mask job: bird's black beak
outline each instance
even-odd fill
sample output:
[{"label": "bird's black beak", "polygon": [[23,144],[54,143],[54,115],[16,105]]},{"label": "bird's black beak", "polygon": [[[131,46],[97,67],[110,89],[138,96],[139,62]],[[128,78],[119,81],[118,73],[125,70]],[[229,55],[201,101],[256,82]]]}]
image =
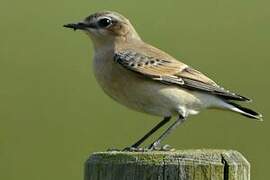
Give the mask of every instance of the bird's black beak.
[{"label": "bird's black beak", "polygon": [[81,22],[77,23],[75,23],[67,24],[63,25],[64,27],[73,29],[74,31],[78,29],[83,30],[87,28],[94,28],[95,26],[91,24],[88,24]]}]

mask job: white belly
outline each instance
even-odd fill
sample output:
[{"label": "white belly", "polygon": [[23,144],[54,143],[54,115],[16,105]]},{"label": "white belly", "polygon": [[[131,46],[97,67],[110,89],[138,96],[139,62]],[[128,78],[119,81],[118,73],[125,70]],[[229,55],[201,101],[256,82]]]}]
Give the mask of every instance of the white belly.
[{"label": "white belly", "polygon": [[189,114],[194,114],[198,113],[200,109],[212,105],[208,98],[208,100],[203,102],[203,96],[209,96],[204,94],[196,92],[190,91],[171,85],[166,85],[152,80],[148,80],[135,73],[125,69],[120,65],[115,62],[111,59],[106,59],[94,58],[94,70],[97,81],[105,92],[107,94],[115,100],[120,103],[128,107],[137,111],[148,113],[153,115],[162,116],[172,116],[180,113],[185,116]]}]

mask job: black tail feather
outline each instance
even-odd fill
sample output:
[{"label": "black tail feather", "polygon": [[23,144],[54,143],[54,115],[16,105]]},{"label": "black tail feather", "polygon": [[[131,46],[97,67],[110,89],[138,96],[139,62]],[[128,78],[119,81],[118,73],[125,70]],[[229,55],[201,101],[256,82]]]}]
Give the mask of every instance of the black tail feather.
[{"label": "black tail feather", "polygon": [[255,111],[245,107],[243,107],[240,105],[232,102],[228,102],[229,104],[234,106],[235,107],[240,110],[241,115],[245,116],[249,118],[255,119],[262,120],[262,118],[263,118],[261,114],[256,112]]}]

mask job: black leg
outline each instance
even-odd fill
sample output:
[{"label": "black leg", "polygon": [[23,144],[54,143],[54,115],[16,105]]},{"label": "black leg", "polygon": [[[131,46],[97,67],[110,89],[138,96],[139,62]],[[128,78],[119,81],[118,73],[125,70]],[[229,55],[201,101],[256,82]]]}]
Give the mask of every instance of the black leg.
[{"label": "black leg", "polygon": [[149,146],[149,149],[154,149],[158,146],[160,145],[161,141],[165,139],[169,134],[171,134],[172,131],[183,122],[185,121],[185,118],[183,116],[179,115],[178,119],[163,133],[160,137]]},{"label": "black leg", "polygon": [[139,140],[130,147],[135,148],[136,148],[142,144],[146,139],[154,133],[168,122],[170,122],[168,121],[172,118],[170,117],[164,117],[164,119],[159,123],[145,135]]}]

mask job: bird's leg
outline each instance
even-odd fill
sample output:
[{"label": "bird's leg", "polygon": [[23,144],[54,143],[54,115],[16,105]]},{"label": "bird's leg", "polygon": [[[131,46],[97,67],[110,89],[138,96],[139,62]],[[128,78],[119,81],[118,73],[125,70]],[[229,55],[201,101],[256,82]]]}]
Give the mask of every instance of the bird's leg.
[{"label": "bird's leg", "polygon": [[180,114],[178,118],[161,136],[158,139],[152,143],[149,147],[150,150],[154,150],[157,149],[157,148],[160,144],[162,140],[163,140],[178,126],[183,122],[185,121],[185,118],[181,115]]},{"label": "bird's leg", "polygon": [[146,134],[144,136],[131,146],[124,149],[124,150],[129,151],[136,151],[136,149],[140,150],[139,149],[138,147],[149,137],[159,129],[167,123],[168,123],[171,118],[172,117],[164,117],[164,119],[160,122]]}]

